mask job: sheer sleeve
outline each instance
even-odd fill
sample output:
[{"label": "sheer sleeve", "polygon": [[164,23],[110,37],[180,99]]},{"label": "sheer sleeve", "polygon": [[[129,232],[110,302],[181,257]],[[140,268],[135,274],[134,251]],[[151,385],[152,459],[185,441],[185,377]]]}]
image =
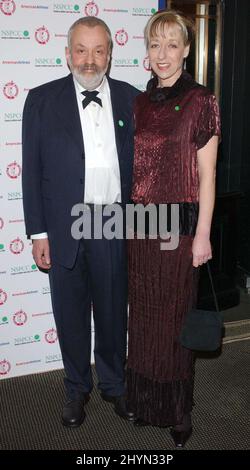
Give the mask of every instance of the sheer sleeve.
[{"label": "sheer sleeve", "polygon": [[198,118],[196,129],[195,128],[194,140],[197,146],[197,149],[204,147],[211,138],[215,135],[219,136],[219,140],[221,136],[220,113],[218,104],[214,95],[209,94],[202,97],[201,107],[201,111]]}]

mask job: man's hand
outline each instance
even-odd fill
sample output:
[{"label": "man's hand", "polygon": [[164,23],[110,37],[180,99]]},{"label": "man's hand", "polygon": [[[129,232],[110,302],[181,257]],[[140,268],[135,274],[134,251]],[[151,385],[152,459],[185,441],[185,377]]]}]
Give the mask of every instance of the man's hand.
[{"label": "man's hand", "polygon": [[46,238],[44,239],[34,239],[33,241],[33,245],[32,254],[35,261],[38,267],[42,268],[47,270],[51,268],[50,252],[49,243],[48,239]]}]

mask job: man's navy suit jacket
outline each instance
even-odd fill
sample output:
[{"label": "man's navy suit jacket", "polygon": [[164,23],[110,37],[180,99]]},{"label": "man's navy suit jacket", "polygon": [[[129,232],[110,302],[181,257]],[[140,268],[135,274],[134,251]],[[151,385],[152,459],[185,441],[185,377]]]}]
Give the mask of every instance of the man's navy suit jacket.
[{"label": "man's navy suit jacket", "polygon": [[[52,259],[67,267],[72,267],[75,261],[79,242],[72,238],[71,227],[74,219],[71,215],[71,210],[74,205],[84,201],[84,183],[85,179],[84,150],[84,145],[75,89],[72,74],[65,77],[45,84],[35,88],[30,91],[26,100],[23,115],[23,202],[27,236],[47,231],[49,240]],[[127,83],[108,78],[110,88],[121,181],[122,203],[129,203],[132,183],[133,149],[133,102],[139,91]]]}]

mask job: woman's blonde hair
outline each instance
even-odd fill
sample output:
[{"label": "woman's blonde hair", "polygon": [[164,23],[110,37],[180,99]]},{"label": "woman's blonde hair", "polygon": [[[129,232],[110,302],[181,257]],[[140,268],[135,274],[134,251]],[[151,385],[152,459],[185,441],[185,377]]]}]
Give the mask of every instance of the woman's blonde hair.
[{"label": "woman's blonde hair", "polygon": [[187,18],[184,14],[180,12],[175,10],[166,9],[157,12],[149,19],[144,30],[144,36],[147,49],[148,48],[150,40],[158,34],[160,33],[164,34],[164,30],[166,25],[175,25],[179,26],[183,39],[184,44],[185,46],[189,45],[192,41],[194,37],[195,31],[194,25],[191,19]]}]

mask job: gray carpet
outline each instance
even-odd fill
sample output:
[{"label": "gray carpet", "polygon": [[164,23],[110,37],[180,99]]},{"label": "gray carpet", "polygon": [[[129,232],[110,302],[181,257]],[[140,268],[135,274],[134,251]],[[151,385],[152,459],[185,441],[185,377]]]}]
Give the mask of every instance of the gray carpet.
[{"label": "gray carpet", "polygon": [[[64,399],[64,395],[62,382],[63,370],[9,379],[0,381],[1,422],[0,429],[0,449],[5,450],[23,450],[28,449],[57,450],[156,450],[173,449],[173,445],[167,429],[153,427],[137,428],[116,416],[112,410],[112,405],[102,401],[96,389],[92,392],[90,400],[86,407],[87,418],[82,426],[76,429],[70,429],[63,427],[60,423],[60,417]],[[185,449],[235,450],[250,449],[249,425],[250,407],[249,397],[250,373],[249,363],[250,355],[250,340],[243,340],[224,345],[222,353],[218,356],[202,357],[197,358],[196,367],[195,405],[193,412],[194,431]]]},{"label": "gray carpet", "polygon": [[239,288],[240,292],[240,302],[237,306],[233,307],[230,308],[222,312],[223,313],[224,321],[226,322],[230,322],[242,320],[250,320],[250,294],[246,294],[246,289],[241,288],[237,286]]}]

